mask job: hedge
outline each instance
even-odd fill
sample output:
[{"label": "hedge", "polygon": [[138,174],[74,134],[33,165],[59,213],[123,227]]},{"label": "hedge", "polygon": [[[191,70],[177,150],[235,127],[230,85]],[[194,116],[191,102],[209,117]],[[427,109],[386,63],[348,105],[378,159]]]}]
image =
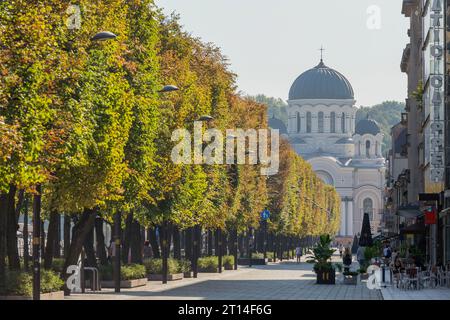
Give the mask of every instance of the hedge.
[{"label": "hedge", "polygon": [[[129,280],[142,279],[147,277],[145,265],[133,264],[127,265],[121,265],[121,280]],[[100,266],[101,279],[105,281],[113,281],[113,265],[107,265],[105,266]]]},{"label": "hedge", "polygon": [[[32,274],[27,272],[17,271],[8,271],[6,274],[6,295],[11,295],[32,297],[33,279]],[[57,273],[51,270],[41,269],[40,285],[41,289],[41,293],[45,294],[62,290],[64,285],[64,281],[60,279]]]}]

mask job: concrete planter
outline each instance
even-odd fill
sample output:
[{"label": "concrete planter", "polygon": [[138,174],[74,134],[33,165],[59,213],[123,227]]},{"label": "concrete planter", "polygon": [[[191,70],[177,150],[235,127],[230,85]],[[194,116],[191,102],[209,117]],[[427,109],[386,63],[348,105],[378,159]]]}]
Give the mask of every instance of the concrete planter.
[{"label": "concrete planter", "polygon": [[218,268],[216,269],[214,270],[216,271],[212,270],[200,270],[199,268],[198,273],[217,273],[219,272]]},{"label": "concrete planter", "polygon": [[[64,300],[64,291],[56,291],[58,292],[44,293],[39,296],[41,300]],[[0,300],[17,300],[21,301],[28,300],[33,300],[32,297],[24,296],[0,296]]]},{"label": "concrete planter", "polygon": [[234,266],[230,265],[232,266],[228,265],[225,265],[224,268],[224,270],[234,270]]},{"label": "concrete planter", "polygon": [[[141,278],[143,279],[126,280],[122,280],[120,283],[120,287],[123,288],[133,288],[137,287],[144,286],[146,285],[148,281],[147,278]],[[115,281],[101,281],[101,284],[102,288],[113,288],[115,287],[114,282]]]},{"label": "concrete planter", "polygon": [[192,271],[190,272],[184,272],[183,275],[184,278],[193,278],[193,273]]},{"label": "concrete planter", "polygon": [[[252,266],[259,265],[266,265],[268,261],[267,257],[266,259],[251,259],[251,264]],[[241,258],[239,259],[238,260],[238,265],[249,265],[249,261],[250,262],[248,258]]]},{"label": "concrete planter", "polygon": [[[176,274],[169,274],[167,280],[169,281],[173,281],[182,280],[183,278],[183,273],[180,273]],[[148,280],[151,281],[162,281],[163,279],[163,275],[161,274],[149,274],[148,276]]]}]

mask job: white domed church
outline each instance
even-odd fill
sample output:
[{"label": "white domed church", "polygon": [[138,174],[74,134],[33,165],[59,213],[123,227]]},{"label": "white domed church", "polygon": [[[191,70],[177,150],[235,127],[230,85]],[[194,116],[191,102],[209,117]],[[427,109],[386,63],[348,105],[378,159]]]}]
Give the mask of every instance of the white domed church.
[{"label": "white domed church", "polygon": [[349,81],[341,73],[326,66],[321,58],[319,65],[301,74],[295,81],[290,89],[289,96],[287,136],[297,153],[307,160],[321,179],[336,188],[342,198],[341,211],[341,224],[338,237],[352,238],[360,232],[364,213],[369,213],[373,233],[377,233],[380,221],[383,204],[383,192],[385,181],[385,160],[382,155],[382,142],[383,136],[377,123],[369,119],[362,120],[355,124],[357,109],[355,105],[354,91]]}]

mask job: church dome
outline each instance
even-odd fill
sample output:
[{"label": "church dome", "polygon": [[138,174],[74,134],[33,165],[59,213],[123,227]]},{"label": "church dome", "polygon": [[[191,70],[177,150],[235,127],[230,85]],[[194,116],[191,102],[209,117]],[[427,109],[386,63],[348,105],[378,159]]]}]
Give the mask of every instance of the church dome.
[{"label": "church dome", "polygon": [[335,70],[326,66],[321,59],[321,62],[315,67],[301,74],[294,82],[289,93],[289,100],[312,99],[354,99],[354,91],[349,81],[342,74]]},{"label": "church dome", "polygon": [[380,133],[381,133],[380,127],[376,121],[369,119],[363,119],[365,120],[361,120],[356,124],[355,133],[361,135],[367,134],[376,135]]},{"label": "church dome", "polygon": [[286,134],[288,133],[287,128],[283,121],[274,117],[273,117],[269,120],[268,124],[271,129],[278,129],[280,134]]}]

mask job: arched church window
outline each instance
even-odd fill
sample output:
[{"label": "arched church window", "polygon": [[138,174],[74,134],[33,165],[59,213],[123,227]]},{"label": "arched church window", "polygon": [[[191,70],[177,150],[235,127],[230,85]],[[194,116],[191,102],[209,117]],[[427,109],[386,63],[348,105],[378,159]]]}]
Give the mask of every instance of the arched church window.
[{"label": "arched church window", "polygon": [[300,114],[301,113],[297,112],[297,133],[300,133],[301,131],[301,119]]},{"label": "arched church window", "polygon": [[371,144],[369,140],[367,140],[366,143],[366,157],[369,158],[370,156],[370,152]]},{"label": "arched church window", "polygon": [[324,114],[323,112],[319,112],[318,115],[318,129],[319,133],[324,133]]},{"label": "arched church window", "polygon": [[311,112],[307,112],[306,119],[306,128],[307,133],[311,133],[312,131],[312,116]]},{"label": "arched church window", "polygon": [[330,119],[330,132],[332,133],[336,133],[336,114],[335,112],[331,112]]},{"label": "arched church window", "polygon": [[345,133],[347,132],[346,127],[346,117],[345,113],[342,113],[341,124],[342,132]]},{"label": "arched church window", "polygon": [[367,213],[369,216],[370,220],[373,220],[373,200],[370,198],[365,198],[363,202],[363,214]]}]

